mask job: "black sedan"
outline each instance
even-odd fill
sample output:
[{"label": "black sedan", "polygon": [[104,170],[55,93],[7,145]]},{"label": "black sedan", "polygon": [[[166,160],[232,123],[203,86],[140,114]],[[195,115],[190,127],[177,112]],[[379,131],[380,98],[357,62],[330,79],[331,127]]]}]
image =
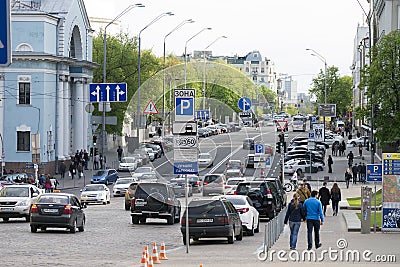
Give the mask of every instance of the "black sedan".
[{"label": "black sedan", "polygon": [[35,204],[31,205],[30,225],[32,234],[33,233],[37,232],[37,229],[41,229],[41,231],[46,231],[47,228],[65,228],[72,233],[75,233],[77,228],[80,232],[84,232],[85,218],[84,207],[76,196],[72,194],[60,193],[45,193],[40,196]]}]

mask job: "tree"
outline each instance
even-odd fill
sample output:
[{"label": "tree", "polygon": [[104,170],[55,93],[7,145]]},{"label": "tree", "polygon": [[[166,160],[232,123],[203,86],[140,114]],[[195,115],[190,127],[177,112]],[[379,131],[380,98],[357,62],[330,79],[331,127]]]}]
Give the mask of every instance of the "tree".
[{"label": "tree", "polygon": [[364,114],[368,114],[370,119],[371,108],[375,109],[373,120],[374,127],[377,131],[375,135],[381,143],[390,143],[400,139],[400,127],[393,127],[400,124],[400,119],[400,33],[396,30],[382,37],[381,41],[372,49],[372,58],[370,66],[365,68],[362,73],[362,82],[361,86],[367,85],[366,93],[368,100],[368,104],[365,108]]},{"label": "tree", "polygon": [[[352,98],[352,78],[348,76],[339,77],[338,73],[339,69],[333,66],[328,68],[327,82],[326,91],[326,102],[330,104],[336,104],[336,110],[337,116],[345,116],[347,112],[351,110]],[[312,87],[310,90],[310,94],[316,97],[318,103],[325,103],[325,73],[321,70],[318,77],[314,78]]]}]

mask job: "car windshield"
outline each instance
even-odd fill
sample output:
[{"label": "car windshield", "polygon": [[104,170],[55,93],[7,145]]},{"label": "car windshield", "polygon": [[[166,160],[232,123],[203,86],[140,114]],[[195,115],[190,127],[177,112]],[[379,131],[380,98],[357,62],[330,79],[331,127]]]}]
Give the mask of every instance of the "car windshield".
[{"label": "car windshield", "polygon": [[115,184],[117,185],[118,184],[128,184],[134,181],[133,179],[118,179]]},{"label": "car windshield", "polygon": [[165,185],[161,184],[155,184],[148,183],[150,184],[138,184],[136,191],[136,195],[135,193],[136,198],[141,198],[145,199],[149,196],[148,195],[155,193],[159,193],[163,195],[163,196],[167,195],[167,190]]},{"label": "car windshield", "polygon": [[140,180],[146,180],[146,179],[148,180],[157,179],[157,176],[155,174],[151,174],[151,173],[149,174],[143,174],[140,178]]},{"label": "car windshield", "polygon": [[104,189],[105,188],[101,185],[88,185],[84,187],[83,191],[103,191]]},{"label": "car windshield", "polygon": [[0,197],[29,197],[29,188],[27,187],[5,187],[1,189],[0,193]]},{"label": "car windshield", "polygon": [[199,157],[197,158],[202,159],[209,159],[211,156],[208,154],[199,154]]},{"label": "car windshield", "polygon": [[66,205],[69,203],[68,198],[67,196],[63,196],[49,195],[43,195],[38,199],[37,203],[46,204],[59,204]]},{"label": "car windshield", "polygon": [[134,163],[135,162],[135,158],[129,157],[131,158],[123,158],[121,159],[121,163]]},{"label": "car windshield", "polygon": [[232,169],[239,169],[241,167],[241,163],[240,162],[236,162],[232,161],[228,163],[228,167]]},{"label": "car windshield", "polygon": [[244,180],[239,180],[233,179],[235,180],[229,180],[227,181],[227,185],[236,185],[240,182]]},{"label": "car windshield", "polygon": [[103,170],[100,170],[96,172],[94,176],[102,176],[107,174],[107,171]]},{"label": "car windshield", "polygon": [[260,184],[258,183],[251,183],[249,184],[239,184],[237,188],[237,194],[246,194],[251,191],[255,189],[259,189],[260,188]]},{"label": "car windshield", "polygon": [[217,200],[198,200],[194,201],[189,202],[189,215],[195,215],[214,214],[225,214],[225,211],[222,202]]},{"label": "car windshield", "polygon": [[151,167],[140,167],[136,169],[135,173],[147,173],[152,171]]},{"label": "car windshield", "polygon": [[245,205],[246,203],[246,201],[244,199],[240,198],[227,198],[227,200],[231,202],[234,205]]},{"label": "car windshield", "polygon": [[214,182],[218,182],[222,181],[222,180],[221,176],[217,175],[209,175],[205,177],[204,182],[210,183]]}]

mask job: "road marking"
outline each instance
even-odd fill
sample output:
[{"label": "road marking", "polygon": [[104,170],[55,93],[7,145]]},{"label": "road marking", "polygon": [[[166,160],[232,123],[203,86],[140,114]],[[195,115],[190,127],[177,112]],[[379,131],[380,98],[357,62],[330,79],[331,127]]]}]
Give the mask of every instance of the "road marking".
[{"label": "road marking", "polygon": [[218,168],[228,159],[233,155],[238,152],[241,148],[242,147],[239,147],[237,148],[232,152],[228,155],[216,165],[208,172],[211,173],[212,173]]}]

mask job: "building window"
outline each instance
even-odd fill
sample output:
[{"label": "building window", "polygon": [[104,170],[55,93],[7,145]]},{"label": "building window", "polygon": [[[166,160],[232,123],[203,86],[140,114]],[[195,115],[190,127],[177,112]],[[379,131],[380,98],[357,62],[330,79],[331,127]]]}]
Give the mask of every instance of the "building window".
[{"label": "building window", "polygon": [[257,80],[257,76],[253,76],[253,81],[256,82]]},{"label": "building window", "polygon": [[261,69],[261,73],[264,73],[265,71],[263,67]]},{"label": "building window", "polygon": [[250,72],[249,71],[249,68],[247,66],[246,68],[246,73]]},{"label": "building window", "polygon": [[18,131],[17,134],[17,151],[21,151],[25,152],[30,151],[30,132],[22,131]]},{"label": "building window", "polygon": [[18,87],[19,85],[19,100],[18,104],[25,104],[29,105],[30,103],[30,83],[23,82],[19,82]]}]

